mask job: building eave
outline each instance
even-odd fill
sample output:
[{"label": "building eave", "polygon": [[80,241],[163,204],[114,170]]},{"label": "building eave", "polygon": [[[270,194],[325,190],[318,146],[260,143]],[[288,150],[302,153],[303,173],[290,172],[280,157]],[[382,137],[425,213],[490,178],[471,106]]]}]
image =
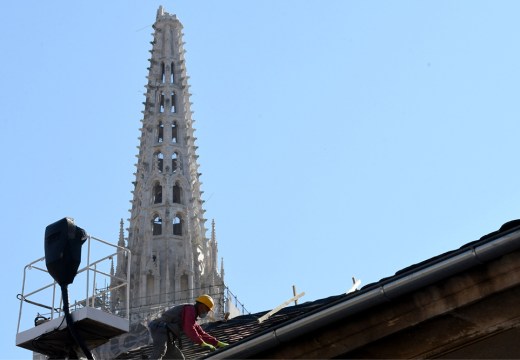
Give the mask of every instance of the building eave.
[{"label": "building eave", "polygon": [[294,319],[247,338],[210,355],[205,358],[245,358],[253,356],[321,328],[348,316],[351,316],[381,304],[387,303],[405,295],[458,274],[476,266],[487,263],[504,255],[520,249],[520,227],[517,221],[505,224],[499,231],[483,237],[479,240],[469,243],[458,249],[425,261],[421,263],[404,269],[393,276],[368,285],[356,292],[345,296],[325,306],[300,316]]}]

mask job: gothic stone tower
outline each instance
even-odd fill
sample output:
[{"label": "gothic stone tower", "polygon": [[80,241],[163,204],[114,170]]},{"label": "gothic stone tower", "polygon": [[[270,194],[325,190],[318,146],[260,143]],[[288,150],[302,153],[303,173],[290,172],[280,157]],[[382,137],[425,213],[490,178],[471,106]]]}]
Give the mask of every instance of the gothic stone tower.
[{"label": "gothic stone tower", "polygon": [[216,312],[223,312],[223,269],[217,269],[217,246],[213,227],[211,240],[206,238],[204,211],[202,205],[197,158],[188,81],[185,64],[182,37],[182,25],[176,17],[165,12],[161,6],[158,10],[154,29],[145,105],[142,123],[138,158],[127,245],[132,254],[130,288],[131,318],[132,322],[140,321],[161,308],[178,303],[191,302],[200,294],[207,293],[213,296],[217,304]]}]

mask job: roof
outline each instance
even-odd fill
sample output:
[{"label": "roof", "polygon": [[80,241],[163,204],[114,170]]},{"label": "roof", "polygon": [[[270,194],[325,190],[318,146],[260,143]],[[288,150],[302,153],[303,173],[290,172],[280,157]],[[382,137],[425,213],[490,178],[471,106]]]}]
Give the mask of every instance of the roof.
[{"label": "roof", "polygon": [[[183,352],[187,359],[204,357],[211,358],[246,358],[268,348],[302,335],[327,323],[388,301],[483,263],[488,262],[510,252],[520,249],[520,220],[513,220],[503,225],[500,229],[464,245],[458,249],[450,251],[400,270],[394,275],[367,285],[353,293],[333,296],[284,308],[260,324],[257,319],[268,312],[266,311],[237,317],[229,320],[210,323],[202,326],[207,332],[230,345],[213,353],[203,351],[186,338],[182,338]],[[117,359],[140,359],[151,354],[152,346],[148,345],[120,355]]]},{"label": "roof", "polygon": [[[265,311],[253,314],[239,316],[226,321],[217,321],[201,325],[205,331],[220,340],[230,344],[234,344],[247,339],[262,332],[289,321],[316,309],[319,309],[337,300],[345,297],[347,295],[338,295],[326,298],[287,307],[274,314],[262,323],[258,323],[258,319],[269,311]],[[181,338],[182,350],[186,359],[203,357],[210,354],[194,344],[183,334]],[[143,359],[142,355],[150,356],[152,352],[152,345],[146,345],[119,355],[116,359]]]}]

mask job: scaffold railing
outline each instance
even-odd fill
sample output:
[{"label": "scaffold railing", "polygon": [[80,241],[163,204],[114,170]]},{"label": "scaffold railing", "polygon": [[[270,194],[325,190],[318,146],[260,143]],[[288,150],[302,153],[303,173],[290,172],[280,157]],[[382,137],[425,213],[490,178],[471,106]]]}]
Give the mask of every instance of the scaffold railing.
[{"label": "scaffold railing", "polygon": [[[81,263],[87,264],[78,270],[74,283],[69,286],[69,297],[76,300],[69,301],[70,312],[87,307],[94,308],[129,320],[130,290],[129,283],[130,275],[131,253],[129,249],[113,244],[93,236],[87,235],[86,251],[83,252]],[[20,302],[17,329],[17,334],[26,329],[54,319],[63,316],[63,302],[61,298],[60,287],[52,278],[45,265],[45,256],[31,262],[24,267],[21,293],[17,295]],[[114,260],[122,262],[125,266],[118,264],[117,271],[114,267]],[[34,318],[34,323],[30,320]]]}]

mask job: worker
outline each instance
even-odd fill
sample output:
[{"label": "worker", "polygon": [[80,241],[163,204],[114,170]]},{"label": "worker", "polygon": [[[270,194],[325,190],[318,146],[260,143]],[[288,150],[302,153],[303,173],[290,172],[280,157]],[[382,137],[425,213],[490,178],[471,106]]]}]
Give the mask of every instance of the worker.
[{"label": "worker", "polygon": [[[172,358],[184,359],[184,355],[175,343],[175,339],[179,338],[183,332],[196,344],[207,350],[213,351],[229,344],[220,341],[208,334],[196,323],[197,317],[203,319],[214,307],[214,302],[211,296],[205,294],[200,296],[196,299],[195,304],[185,304],[177,305],[164,312],[159,319],[152,320],[149,324],[149,328],[153,343],[153,353],[150,359],[162,359],[167,352],[173,356]],[[170,342],[169,332],[174,338]],[[168,350],[168,346],[173,346],[174,348]]]}]

